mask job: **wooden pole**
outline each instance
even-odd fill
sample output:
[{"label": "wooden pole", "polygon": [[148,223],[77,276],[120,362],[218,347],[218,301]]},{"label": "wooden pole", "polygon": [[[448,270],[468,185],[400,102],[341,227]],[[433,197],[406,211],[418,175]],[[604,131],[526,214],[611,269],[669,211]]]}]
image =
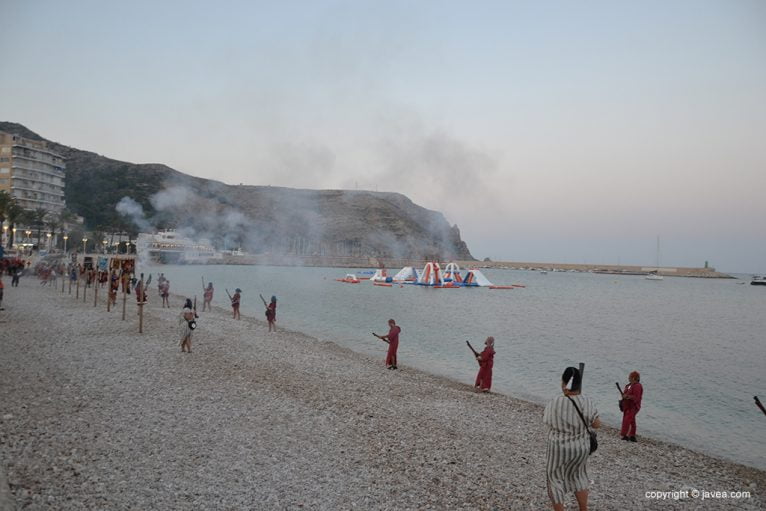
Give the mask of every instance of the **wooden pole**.
[{"label": "wooden pole", "polygon": [[71,283],[71,274],[67,275],[67,280],[69,281],[68,290],[68,294],[71,295],[72,284]]},{"label": "wooden pole", "polygon": [[94,286],[94,307],[96,307],[97,306],[98,290],[99,287],[97,283]]},{"label": "wooden pole", "polygon": [[107,312],[110,312],[112,299],[111,286],[111,278],[107,288]]},{"label": "wooden pole", "polygon": [[88,285],[87,284],[87,279],[83,288],[83,302],[87,301],[86,300],[86,293]]},{"label": "wooden pole", "polygon": [[138,301],[139,309],[139,333],[143,333],[143,315],[144,295],[146,294],[144,290],[144,281],[143,274],[141,274],[140,283],[140,296],[137,297]]},{"label": "wooden pole", "polygon": [[80,299],[79,298],[79,294],[80,280],[78,275],[78,278],[76,282],[76,300]]},{"label": "wooden pole", "polygon": [[126,297],[127,295],[126,290],[127,289],[123,288],[123,298],[122,317],[123,322],[126,318]]},{"label": "wooden pole", "polygon": [[65,291],[66,280],[68,280],[68,275],[64,276],[62,276],[62,291],[61,289],[62,295]]}]

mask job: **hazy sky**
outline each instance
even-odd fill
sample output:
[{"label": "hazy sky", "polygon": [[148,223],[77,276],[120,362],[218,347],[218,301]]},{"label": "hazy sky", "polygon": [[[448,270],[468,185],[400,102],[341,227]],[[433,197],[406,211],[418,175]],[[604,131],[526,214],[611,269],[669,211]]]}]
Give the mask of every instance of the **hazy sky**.
[{"label": "hazy sky", "polygon": [[18,121],[47,138],[126,161],[163,163],[189,174],[235,183],[313,188],[353,188],[400,192],[458,224],[475,257],[514,260],[654,265],[656,237],[661,236],[661,265],[702,266],[706,260],[721,270],[766,273],[766,3],[761,0],[473,2],[387,1],[218,1],[70,1],[0,0],[0,120]]}]

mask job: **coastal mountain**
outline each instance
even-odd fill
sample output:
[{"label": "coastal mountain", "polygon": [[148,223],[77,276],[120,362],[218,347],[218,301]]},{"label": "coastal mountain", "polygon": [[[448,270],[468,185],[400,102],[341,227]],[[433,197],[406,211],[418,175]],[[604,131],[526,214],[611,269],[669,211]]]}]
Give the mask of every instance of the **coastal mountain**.
[{"label": "coastal mountain", "polygon": [[405,259],[474,260],[456,225],[450,226],[442,214],[419,206],[402,194],[352,190],[313,190],[263,186],[228,185],[217,181],[190,176],[162,164],[136,164],[121,161],[47,140],[20,124],[0,121],[0,131],[17,134],[29,139],[46,141],[51,149],[66,158],[66,184],[65,197],[68,209],[85,218],[87,228],[101,231],[124,230],[135,232],[152,228],[176,228],[193,237],[208,237],[220,248],[242,248],[251,252],[303,256],[336,256],[381,257]]}]

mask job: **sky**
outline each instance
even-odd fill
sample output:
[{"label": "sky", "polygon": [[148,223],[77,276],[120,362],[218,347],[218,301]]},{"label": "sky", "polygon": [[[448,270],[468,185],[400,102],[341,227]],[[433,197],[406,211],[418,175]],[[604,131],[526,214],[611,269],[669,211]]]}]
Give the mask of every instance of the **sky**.
[{"label": "sky", "polygon": [[403,193],[423,207],[443,212],[450,224],[457,224],[474,257],[518,261],[655,265],[658,236],[661,266],[712,266],[727,272],[766,273],[766,3],[760,0],[586,1],[278,1],[92,1],[0,0],[0,120],[19,122],[48,139],[117,159],[139,163],[163,163],[183,172],[224,182],[320,189],[363,189]]}]

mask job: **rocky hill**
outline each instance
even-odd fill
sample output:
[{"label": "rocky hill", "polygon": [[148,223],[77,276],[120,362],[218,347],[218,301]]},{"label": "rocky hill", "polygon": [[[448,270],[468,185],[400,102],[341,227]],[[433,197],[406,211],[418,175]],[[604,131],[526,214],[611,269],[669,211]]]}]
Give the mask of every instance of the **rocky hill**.
[{"label": "rocky hill", "polygon": [[[450,226],[442,214],[419,206],[402,194],[365,191],[292,189],[277,187],[229,185],[216,181],[193,177],[161,164],[136,164],[120,161],[46,140],[50,148],[66,157],[66,201],[69,209],[85,218],[88,228],[103,230],[140,230],[171,227],[186,231],[191,236],[210,238],[220,248],[241,247],[255,253],[336,256],[365,256],[410,259],[473,259],[456,226]],[[35,140],[45,139],[20,124],[0,121],[0,130]]]}]

